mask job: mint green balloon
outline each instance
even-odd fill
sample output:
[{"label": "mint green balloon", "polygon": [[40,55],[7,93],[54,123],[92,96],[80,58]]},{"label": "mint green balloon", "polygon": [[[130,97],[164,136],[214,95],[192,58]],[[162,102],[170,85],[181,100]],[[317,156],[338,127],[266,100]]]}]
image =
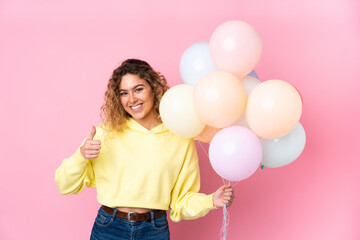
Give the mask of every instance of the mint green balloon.
[{"label": "mint green balloon", "polygon": [[302,125],[298,122],[297,124],[289,133],[282,137],[274,139],[261,139],[262,149],[263,153],[261,162],[264,167],[273,168],[280,167],[288,164],[292,162],[298,158],[302,152],[305,146],[306,140],[306,136],[305,131]]}]

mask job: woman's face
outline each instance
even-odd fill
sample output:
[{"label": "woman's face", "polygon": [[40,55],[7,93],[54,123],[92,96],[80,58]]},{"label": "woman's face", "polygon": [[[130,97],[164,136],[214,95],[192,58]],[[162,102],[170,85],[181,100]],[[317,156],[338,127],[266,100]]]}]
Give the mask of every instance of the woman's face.
[{"label": "woman's face", "polygon": [[145,124],[146,125],[150,124],[157,119],[157,115],[154,106],[154,96],[151,87],[147,81],[141,78],[135,74],[127,74],[122,77],[119,88],[120,90],[120,97],[121,103],[126,112],[130,114],[132,118],[141,124]]}]

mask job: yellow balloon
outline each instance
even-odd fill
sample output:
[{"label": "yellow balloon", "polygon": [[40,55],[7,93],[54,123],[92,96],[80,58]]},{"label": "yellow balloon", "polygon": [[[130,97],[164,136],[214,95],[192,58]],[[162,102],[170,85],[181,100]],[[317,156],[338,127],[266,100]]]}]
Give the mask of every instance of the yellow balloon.
[{"label": "yellow balloon", "polygon": [[299,92],[293,86],[286,82],[281,80],[267,80],[255,87],[248,98],[246,109],[246,116],[249,127],[255,134],[262,138],[271,139],[280,137],[288,133],[295,127],[299,120],[302,112],[302,101]]},{"label": "yellow balloon", "polygon": [[193,138],[201,133],[205,127],[205,123],[202,121],[200,119],[195,111],[194,102],[194,87],[190,85],[185,84],[181,84],[173,87],[168,90],[164,95],[161,100],[159,108],[161,118],[166,127],[172,132],[182,137],[187,138]]},{"label": "yellow balloon", "polygon": [[206,75],[198,81],[195,87],[195,108],[199,116],[207,125],[218,128],[223,128],[229,126],[238,119],[239,119],[244,110],[246,101],[246,92],[240,80],[234,75],[228,72],[222,71],[216,71]]}]

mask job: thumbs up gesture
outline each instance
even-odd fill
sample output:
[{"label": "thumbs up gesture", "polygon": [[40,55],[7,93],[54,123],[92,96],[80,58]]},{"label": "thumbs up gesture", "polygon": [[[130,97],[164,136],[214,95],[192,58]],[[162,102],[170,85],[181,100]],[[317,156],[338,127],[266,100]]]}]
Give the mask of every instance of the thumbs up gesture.
[{"label": "thumbs up gesture", "polygon": [[90,134],[86,139],[84,143],[80,148],[80,151],[83,157],[87,159],[93,159],[98,157],[100,151],[101,145],[101,141],[99,140],[93,140],[94,136],[96,133],[96,128],[93,126]]}]

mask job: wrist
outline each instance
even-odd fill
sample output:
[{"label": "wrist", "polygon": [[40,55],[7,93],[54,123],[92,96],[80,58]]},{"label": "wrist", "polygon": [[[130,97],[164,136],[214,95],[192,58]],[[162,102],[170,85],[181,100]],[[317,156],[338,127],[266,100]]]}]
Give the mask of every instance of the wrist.
[{"label": "wrist", "polygon": [[220,208],[217,206],[217,202],[216,197],[214,192],[212,195],[212,204],[214,208]]}]

